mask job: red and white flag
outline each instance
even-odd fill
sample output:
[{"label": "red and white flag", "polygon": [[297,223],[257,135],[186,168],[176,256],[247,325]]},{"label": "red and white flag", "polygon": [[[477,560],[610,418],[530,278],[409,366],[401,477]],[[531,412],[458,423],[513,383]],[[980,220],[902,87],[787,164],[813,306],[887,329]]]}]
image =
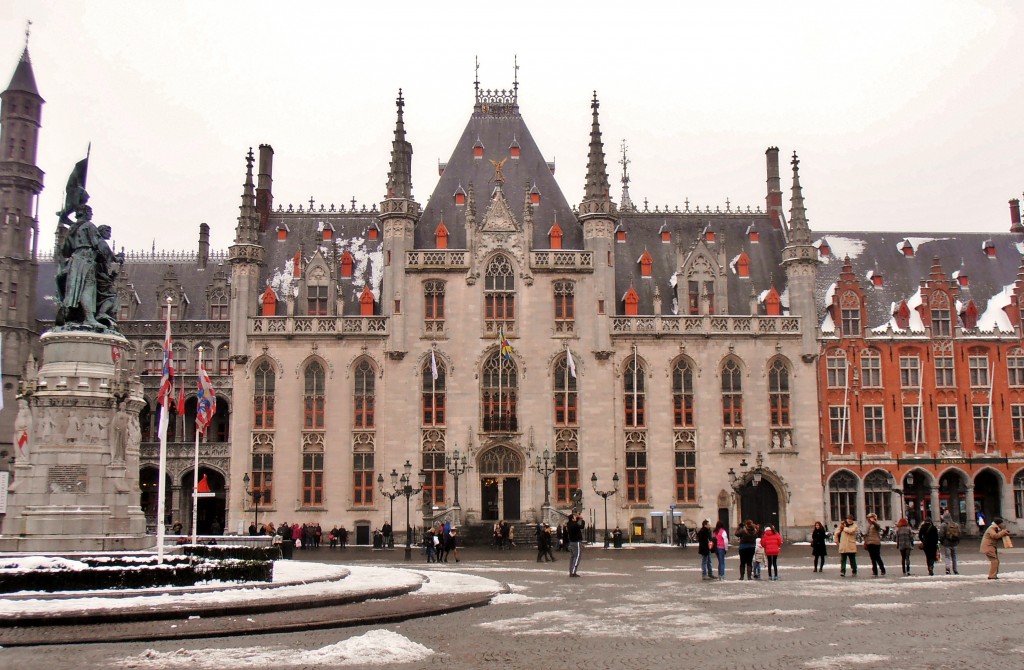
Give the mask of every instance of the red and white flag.
[{"label": "red and white flag", "polygon": [[206,370],[204,365],[200,364],[198,378],[198,383],[196,417],[196,424],[201,433],[205,435],[208,427],[211,422],[216,410],[216,394],[211,380]]},{"label": "red and white flag", "polygon": [[185,416],[185,405],[184,384],[184,380],[179,388],[178,397],[176,402],[177,406],[177,411],[179,416]]},{"label": "red and white flag", "polygon": [[24,455],[25,449],[28,444],[29,440],[27,431],[22,430],[17,439],[17,444],[23,456]]},{"label": "red and white flag", "polygon": [[174,390],[173,386],[174,376],[170,316],[169,309],[166,324],[165,344],[163,354],[162,376],[158,394],[158,403],[162,409],[159,420],[158,433],[160,439],[165,441],[169,420],[169,410],[173,397]]}]

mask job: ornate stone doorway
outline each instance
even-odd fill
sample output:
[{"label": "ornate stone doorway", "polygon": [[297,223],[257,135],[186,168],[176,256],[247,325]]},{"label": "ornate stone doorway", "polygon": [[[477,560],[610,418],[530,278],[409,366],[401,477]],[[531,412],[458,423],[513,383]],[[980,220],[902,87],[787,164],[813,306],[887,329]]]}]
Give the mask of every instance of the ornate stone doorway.
[{"label": "ornate stone doorway", "polygon": [[523,460],[521,455],[510,447],[504,445],[491,448],[483,452],[478,460],[481,488],[481,521],[495,521],[502,519],[509,521],[519,521],[521,516],[521,481],[523,473]]},{"label": "ornate stone doorway", "polygon": [[773,484],[766,477],[756,486],[751,481],[739,489],[740,505],[740,517],[736,523],[751,519],[756,524],[762,527],[769,525],[773,526],[777,531],[780,527],[780,509],[778,492]]}]

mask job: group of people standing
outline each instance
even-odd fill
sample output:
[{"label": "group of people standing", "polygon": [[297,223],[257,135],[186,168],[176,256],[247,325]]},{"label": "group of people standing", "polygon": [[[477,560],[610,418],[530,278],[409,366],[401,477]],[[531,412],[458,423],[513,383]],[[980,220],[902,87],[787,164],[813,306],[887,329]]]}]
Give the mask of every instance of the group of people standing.
[{"label": "group of people standing", "polygon": [[457,530],[451,526],[450,521],[443,524],[437,524],[426,529],[423,542],[424,551],[428,563],[447,563],[450,555],[454,557],[455,561],[459,563]]},{"label": "group of people standing", "polygon": [[[762,566],[767,565],[768,577],[770,581],[778,581],[778,559],[784,542],[782,536],[770,524],[762,528],[748,518],[737,528],[735,534],[740,560],[740,580],[760,579]],[[716,576],[712,563],[712,556],[717,557],[717,580],[725,580],[725,559],[730,543],[729,533],[720,519],[712,530],[709,520],[704,520],[697,534],[698,553],[701,557],[701,568],[702,580],[715,580]]]}]

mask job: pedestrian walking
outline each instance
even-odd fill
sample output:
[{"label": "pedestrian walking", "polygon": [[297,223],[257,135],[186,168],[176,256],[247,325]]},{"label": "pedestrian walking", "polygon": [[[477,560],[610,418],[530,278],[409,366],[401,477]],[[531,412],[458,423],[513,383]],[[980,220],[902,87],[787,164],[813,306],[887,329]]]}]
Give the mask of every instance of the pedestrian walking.
[{"label": "pedestrian walking", "polygon": [[446,537],[446,556],[445,560],[447,563],[447,557],[449,553],[454,556],[456,563],[460,562],[458,551],[457,529],[451,528]]},{"label": "pedestrian walking", "polygon": [[909,576],[911,572],[910,556],[914,545],[913,540],[913,531],[908,520],[904,517],[897,522],[896,535],[896,543],[901,556],[902,571],[904,576]]},{"label": "pedestrian walking", "polygon": [[814,572],[822,572],[827,554],[826,541],[826,532],[825,528],[821,522],[815,522],[811,537],[811,541],[812,555],[814,559]]},{"label": "pedestrian walking", "polygon": [[948,509],[942,514],[939,530],[941,550],[945,566],[945,573],[948,575],[953,574],[958,576],[958,563],[957,548],[960,541],[960,527],[958,523],[954,522]]},{"label": "pedestrian walking", "polygon": [[585,520],[578,514],[572,512],[566,525],[566,533],[569,545],[570,558],[569,563],[569,577],[579,577],[578,569],[581,558],[582,545],[583,541],[583,533],[585,526]]},{"label": "pedestrian walking", "polygon": [[725,580],[725,558],[729,545],[729,537],[726,529],[720,519],[716,524],[713,535],[714,549],[717,557],[718,579]]},{"label": "pedestrian walking", "polygon": [[998,547],[1002,539],[1009,536],[1009,531],[1003,528],[1004,520],[999,517],[995,517],[991,526],[987,529],[983,535],[980,547],[981,551],[990,561],[990,566],[988,575],[988,579],[998,579],[998,571],[1000,563],[998,556]]},{"label": "pedestrian walking", "polygon": [[856,558],[857,546],[857,536],[858,528],[856,523],[852,514],[850,514],[843,523],[841,523],[837,531],[836,540],[840,557],[840,573],[842,577],[846,576],[847,563],[849,562],[852,572],[852,576],[857,576],[857,562]]},{"label": "pedestrian walking", "polygon": [[713,541],[712,533],[709,520],[705,519],[702,524],[696,535],[701,564],[702,581],[707,580],[714,579],[711,556],[714,551],[712,547]]},{"label": "pedestrian walking", "polygon": [[554,560],[551,550],[551,537],[548,524],[544,523],[538,523],[536,528],[537,538],[537,562],[549,562]]},{"label": "pedestrian walking", "polygon": [[867,526],[864,538],[864,543],[865,547],[868,552],[872,565],[872,573],[874,577],[885,576],[886,572],[884,563],[881,556],[881,528],[878,523],[877,515],[874,512],[867,515]]},{"label": "pedestrian walking", "polygon": [[747,580],[752,580],[753,558],[756,547],[757,529],[752,520],[748,519],[739,526],[736,533],[740,561],[739,578],[742,582],[745,576]]},{"label": "pedestrian walking", "polygon": [[928,573],[930,575],[934,575],[934,565],[938,555],[939,538],[938,529],[931,521],[926,519],[921,525],[918,530],[919,538],[919,548],[924,552]]},{"label": "pedestrian walking", "polygon": [[783,543],[783,537],[769,524],[765,530],[761,538],[761,543],[767,560],[768,578],[771,581],[778,581],[778,558],[780,554]]}]

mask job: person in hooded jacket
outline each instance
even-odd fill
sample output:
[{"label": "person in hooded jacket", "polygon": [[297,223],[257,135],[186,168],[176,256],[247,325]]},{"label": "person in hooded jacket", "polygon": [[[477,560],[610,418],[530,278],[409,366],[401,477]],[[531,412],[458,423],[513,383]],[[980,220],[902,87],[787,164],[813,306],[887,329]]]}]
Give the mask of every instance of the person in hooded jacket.
[{"label": "person in hooded jacket", "polygon": [[822,572],[827,554],[826,539],[826,531],[822,523],[819,521],[814,524],[811,536],[811,540],[812,554],[814,558],[814,572]]},{"label": "person in hooded jacket", "polygon": [[928,573],[930,575],[934,575],[934,565],[937,558],[939,542],[939,535],[937,527],[930,520],[924,520],[918,530],[920,546],[925,556]]},{"label": "person in hooded jacket", "polygon": [[711,546],[712,533],[709,520],[705,519],[702,523],[701,527],[696,534],[698,546],[698,550],[701,560],[702,581],[708,579],[714,579],[713,569],[711,560],[712,552]]},{"label": "person in hooded jacket", "polygon": [[867,517],[868,524],[864,540],[864,544],[871,560],[873,576],[885,576],[885,566],[880,553],[881,547],[881,528],[875,513],[870,513]]},{"label": "person in hooded jacket", "polygon": [[738,543],[738,547],[740,560],[740,574],[739,579],[743,580],[745,575],[747,580],[752,579],[753,562],[753,558],[756,547],[757,529],[752,520],[748,519],[742,524],[738,528],[735,536]]},{"label": "person in hooded jacket", "polygon": [[761,537],[761,544],[764,549],[767,561],[768,577],[769,581],[778,581],[778,559],[783,541],[782,535],[775,531],[772,526],[768,525]]},{"label": "person in hooded jacket", "polygon": [[903,575],[907,576],[911,574],[910,558],[913,547],[913,532],[908,520],[904,517],[897,522],[896,535],[896,539],[897,547],[901,555],[901,559]]}]

